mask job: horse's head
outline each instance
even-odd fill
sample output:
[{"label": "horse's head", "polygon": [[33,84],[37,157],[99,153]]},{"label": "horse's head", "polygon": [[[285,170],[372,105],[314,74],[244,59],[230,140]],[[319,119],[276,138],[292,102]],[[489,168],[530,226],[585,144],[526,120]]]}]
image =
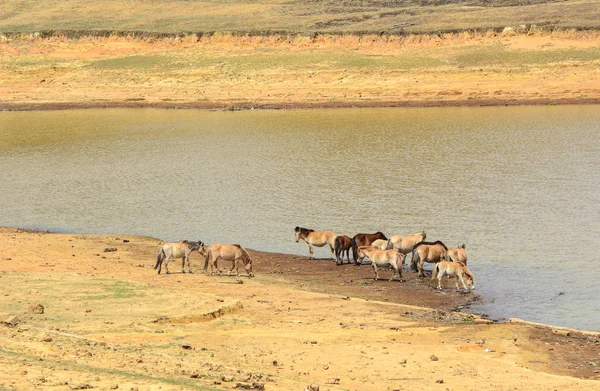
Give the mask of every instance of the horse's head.
[{"label": "horse's head", "polygon": [[207,253],[207,248],[204,244],[203,242],[199,242],[200,244],[199,248],[197,250],[200,255],[204,257],[206,257]]},{"label": "horse's head", "polygon": [[299,229],[298,231],[298,227],[296,227],[295,234],[295,241],[298,242],[299,242],[299,241],[301,237],[301,233]]},{"label": "horse's head", "polygon": [[465,249],[466,249],[466,244],[463,243],[461,247],[460,245],[460,248]]},{"label": "horse's head", "polygon": [[369,246],[360,246],[362,247],[358,247],[357,251],[358,261],[361,262],[367,256],[368,256],[364,250],[366,249],[364,248]]}]

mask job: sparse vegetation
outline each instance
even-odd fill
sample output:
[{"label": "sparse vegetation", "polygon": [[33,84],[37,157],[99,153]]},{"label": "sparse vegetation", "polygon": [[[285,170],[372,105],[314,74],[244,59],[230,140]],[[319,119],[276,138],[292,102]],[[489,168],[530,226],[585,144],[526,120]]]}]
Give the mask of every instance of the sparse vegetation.
[{"label": "sparse vegetation", "polygon": [[138,32],[160,34],[169,34],[189,32],[199,34],[228,31],[241,35],[270,35],[274,33],[312,34],[316,32],[335,33],[433,33],[468,30],[502,29],[507,26],[531,25],[544,26],[550,29],[562,28],[593,29],[600,27],[600,21],[596,0],[405,0],[398,1],[380,0],[291,0],[260,1],[252,0],[230,1],[211,0],[197,1],[176,0],[162,1],[125,2],[118,0],[91,2],[83,0],[69,0],[57,2],[24,2],[20,0],[5,0],[0,11],[0,31],[14,33],[30,33],[50,31],[66,31],[73,36],[95,32],[105,34],[109,32]]}]

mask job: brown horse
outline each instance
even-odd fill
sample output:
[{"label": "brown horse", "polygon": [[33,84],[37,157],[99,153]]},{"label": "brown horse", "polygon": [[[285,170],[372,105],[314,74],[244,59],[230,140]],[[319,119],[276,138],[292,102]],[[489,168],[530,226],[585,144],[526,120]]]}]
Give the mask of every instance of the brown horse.
[{"label": "brown horse", "polygon": [[348,262],[350,262],[349,252],[352,246],[352,242],[351,238],[346,235],[342,235],[340,236],[336,236],[334,243],[335,254],[336,258],[336,264],[339,265],[343,264],[343,254],[345,251]]},{"label": "brown horse", "polygon": [[202,247],[206,255],[205,258],[204,271],[206,274],[209,263],[211,271],[210,274],[213,274],[216,267],[218,274],[222,274],[218,266],[218,260],[228,261],[232,262],[232,266],[228,273],[229,276],[233,270],[236,269],[236,276],[239,276],[239,261],[243,262],[245,269],[249,276],[252,276],[252,260],[246,250],[240,244],[226,244],[216,243],[206,247]]},{"label": "brown horse", "polygon": [[392,281],[396,275],[399,275],[400,281],[402,281],[402,268],[404,263],[405,255],[393,250],[381,250],[371,246],[359,246],[357,250],[359,263],[366,257],[370,259],[373,270],[375,274],[375,280],[378,280],[378,267],[389,267],[393,268],[394,272],[389,280]]},{"label": "brown horse", "polygon": [[419,277],[423,277],[423,266],[425,262],[432,263],[437,263],[445,259],[448,248],[440,240],[435,242],[419,242],[414,248],[412,253],[411,266],[412,270],[418,270],[419,274]]},{"label": "brown horse", "polygon": [[391,236],[388,242],[388,249],[393,249],[399,252],[404,254],[408,254],[412,252],[415,245],[425,240],[426,236],[425,230],[420,232],[406,236],[398,235]]},{"label": "brown horse", "polygon": [[185,240],[180,242],[169,242],[162,245],[157,254],[157,260],[154,269],[158,269],[158,273],[160,275],[163,263],[167,274],[171,274],[168,269],[168,264],[171,258],[182,258],[182,273],[185,273],[185,265],[187,260],[188,272],[192,273],[189,260],[190,254],[194,251],[198,251],[202,256],[201,249],[204,244],[202,241],[194,242]]},{"label": "brown horse", "polygon": [[387,238],[382,232],[377,232],[373,234],[368,234],[362,233],[356,234],[352,239],[353,260],[357,266],[361,264],[357,261],[357,251],[358,247],[363,246],[370,246],[373,241],[380,239],[387,240]]},{"label": "brown horse", "polygon": [[466,265],[467,265],[467,259],[466,246],[464,243],[462,246],[448,249],[445,260],[455,262],[460,262]]},{"label": "brown horse", "polygon": [[474,277],[466,265],[460,262],[441,261],[435,265],[432,271],[432,281],[437,277],[438,281],[437,289],[442,290],[441,283],[442,277],[445,275],[452,276],[456,276],[456,290],[459,290],[459,286],[458,282],[459,278],[465,290],[469,289],[465,283],[465,276],[468,284],[471,285],[471,289],[475,289]]},{"label": "brown horse", "polygon": [[304,240],[309,246],[309,259],[314,259],[314,247],[312,246],[322,247],[328,244],[331,250],[330,259],[333,260],[334,258],[334,243],[336,236],[333,231],[317,231],[300,227],[295,227],[295,239],[298,243],[300,239]]}]

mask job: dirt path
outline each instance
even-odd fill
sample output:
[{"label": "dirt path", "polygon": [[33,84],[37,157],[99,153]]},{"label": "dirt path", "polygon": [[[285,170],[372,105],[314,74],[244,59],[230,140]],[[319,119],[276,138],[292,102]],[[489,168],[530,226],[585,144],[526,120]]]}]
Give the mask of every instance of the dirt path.
[{"label": "dirt path", "polygon": [[[0,320],[10,323],[17,316],[14,326],[0,326],[0,388],[69,390],[86,389],[168,390],[173,389],[221,390],[247,386],[269,390],[301,390],[313,382],[323,390],[529,389],[534,390],[558,389],[589,390],[598,386],[599,337],[579,334],[561,335],[544,328],[517,324],[477,324],[465,314],[443,316],[439,311],[404,306],[397,303],[436,304],[444,311],[467,298],[448,289],[440,294],[407,273],[408,283],[372,281],[367,267],[337,266],[328,261],[309,261],[299,256],[254,252],[256,278],[211,277],[200,274],[157,275],[152,268],[159,239],[124,235],[74,235],[42,233],[0,228]],[[201,260],[196,253],[191,263],[197,270]],[[42,315],[33,307],[39,303],[45,308]]]}]

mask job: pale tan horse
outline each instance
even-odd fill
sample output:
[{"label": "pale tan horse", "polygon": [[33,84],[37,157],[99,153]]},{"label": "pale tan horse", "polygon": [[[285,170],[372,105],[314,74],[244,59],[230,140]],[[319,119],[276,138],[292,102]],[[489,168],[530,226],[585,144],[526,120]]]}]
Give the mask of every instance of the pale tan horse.
[{"label": "pale tan horse", "polygon": [[413,250],[415,245],[422,242],[426,239],[426,234],[425,230],[420,232],[406,236],[398,235],[391,236],[388,241],[388,245],[387,249],[393,249],[405,255],[411,253]]},{"label": "pale tan horse", "polygon": [[157,254],[157,260],[154,269],[158,269],[158,273],[160,275],[163,263],[167,274],[169,275],[168,264],[171,258],[182,258],[182,273],[185,273],[185,265],[187,260],[188,272],[192,273],[189,260],[189,257],[192,251],[198,251],[202,256],[201,249],[203,245],[202,241],[195,242],[186,240],[179,242],[167,242],[162,245]]},{"label": "pale tan horse", "polygon": [[236,269],[236,276],[239,276],[239,263],[243,262],[245,269],[249,276],[252,276],[252,260],[247,251],[240,244],[229,244],[215,243],[207,247],[203,247],[205,258],[204,270],[205,274],[210,264],[210,275],[214,274],[214,269],[217,269],[218,274],[222,274],[218,266],[218,261],[221,260],[232,262],[232,266],[227,274],[230,275],[233,270]]},{"label": "pale tan horse", "polygon": [[414,248],[412,253],[411,268],[419,272],[418,276],[423,278],[423,266],[425,262],[432,263],[437,263],[444,260],[448,249],[440,240],[435,242],[419,242]]},{"label": "pale tan horse", "polygon": [[380,239],[374,240],[371,244],[372,247],[377,248],[381,250],[387,250],[388,248],[388,240]]},{"label": "pale tan horse", "polygon": [[309,246],[309,259],[314,259],[314,247],[312,246],[322,247],[326,245],[329,245],[331,251],[330,258],[332,261],[334,258],[334,254],[335,242],[336,234],[332,231],[316,231],[309,229],[299,227],[295,227],[295,239],[298,243],[300,239],[304,240]]},{"label": "pale tan horse", "polygon": [[434,265],[432,272],[432,281],[437,277],[438,281],[437,289],[442,290],[441,283],[442,277],[445,275],[452,276],[456,276],[456,290],[459,290],[459,286],[458,282],[459,278],[465,290],[469,289],[465,283],[465,277],[466,277],[468,284],[471,285],[471,289],[475,289],[474,277],[473,275],[464,263],[458,262],[446,261],[442,261]]},{"label": "pale tan horse", "polygon": [[389,280],[392,281],[397,274],[402,282],[402,268],[404,264],[405,256],[402,254],[394,250],[381,250],[371,246],[360,246],[357,250],[358,262],[361,262],[366,256],[370,259],[373,270],[375,274],[375,280],[378,280],[378,267],[389,267],[393,268],[394,272]]},{"label": "pale tan horse", "polygon": [[467,259],[466,246],[464,243],[462,246],[448,249],[447,253],[445,258],[447,261],[460,262],[466,265],[467,265]]}]

